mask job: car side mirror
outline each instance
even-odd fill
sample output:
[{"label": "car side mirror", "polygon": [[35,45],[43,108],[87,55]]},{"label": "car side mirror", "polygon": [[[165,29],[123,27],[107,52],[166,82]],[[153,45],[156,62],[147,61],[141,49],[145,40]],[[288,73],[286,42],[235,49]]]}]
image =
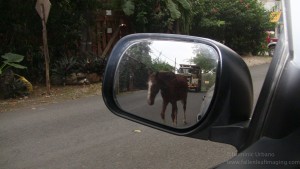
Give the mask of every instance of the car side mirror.
[{"label": "car side mirror", "polygon": [[104,77],[103,86],[103,97],[107,106],[112,112],[121,117],[172,133],[180,135],[193,135],[202,131],[211,132],[211,127],[229,125],[249,120],[251,114],[253,94],[251,77],[247,66],[239,55],[224,45],[213,40],[202,38],[183,35],[165,34],[133,34],[123,38],[117,43],[112,51],[108,61]]}]

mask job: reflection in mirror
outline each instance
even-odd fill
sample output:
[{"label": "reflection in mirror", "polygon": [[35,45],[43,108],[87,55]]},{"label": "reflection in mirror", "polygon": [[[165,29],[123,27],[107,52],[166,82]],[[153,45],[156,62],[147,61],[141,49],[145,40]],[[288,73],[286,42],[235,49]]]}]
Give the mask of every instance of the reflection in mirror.
[{"label": "reflection in mirror", "polygon": [[177,128],[186,128],[194,125],[204,117],[210,104],[214,91],[214,86],[216,78],[216,74],[219,57],[217,51],[212,47],[208,45],[199,43],[172,41],[152,40],[146,40],[139,41],[130,46],[123,54],[118,67],[114,84],[116,99],[121,109],[129,113],[139,116],[143,118]]}]

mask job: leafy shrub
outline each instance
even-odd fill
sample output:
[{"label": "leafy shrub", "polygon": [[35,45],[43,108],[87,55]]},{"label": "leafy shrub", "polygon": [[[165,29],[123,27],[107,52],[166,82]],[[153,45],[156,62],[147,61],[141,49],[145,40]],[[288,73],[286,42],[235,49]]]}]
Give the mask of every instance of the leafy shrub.
[{"label": "leafy shrub", "polygon": [[53,68],[51,70],[52,75],[51,76],[51,81],[55,84],[64,84],[67,77],[68,76],[75,72],[78,72],[79,63],[75,57],[66,57],[66,56],[58,60],[53,64]]},{"label": "leafy shrub", "polygon": [[19,69],[25,69],[26,67],[19,64],[17,63],[20,63],[22,60],[23,62],[24,56],[12,53],[6,53],[6,54],[1,56],[4,60],[2,65],[0,67],[0,76],[7,68],[12,67]]},{"label": "leafy shrub", "polygon": [[32,93],[32,86],[30,82],[22,76],[15,74],[11,69],[7,69],[0,77],[0,82],[1,80],[0,87],[0,98],[8,99],[9,98],[14,98],[18,96],[26,96],[30,94],[31,91]]},{"label": "leafy shrub", "polygon": [[269,22],[270,18],[269,12],[264,9],[263,5],[259,1],[253,0],[229,0],[225,1],[213,0],[198,0],[193,2],[194,13],[193,20],[190,33],[192,35],[204,37],[211,38],[226,44],[228,46],[240,54],[245,54],[249,53],[256,54],[262,51],[262,42],[264,42],[266,37],[265,31],[272,29],[274,29],[274,25]]},{"label": "leafy shrub", "polygon": [[59,60],[58,60],[53,64],[51,80],[53,84],[59,84],[57,85],[65,84],[68,77],[74,76],[74,72],[76,74],[85,74],[95,73],[100,76],[101,76],[104,71],[105,66],[107,61],[103,58],[96,57],[88,54],[78,58],[76,57],[64,57]]},{"label": "leafy shrub", "polygon": [[80,63],[80,68],[83,73],[95,73],[99,75],[103,75],[102,74],[104,71],[106,62],[104,58],[94,57],[90,58],[86,58],[81,60]]},{"label": "leafy shrub", "polygon": [[[8,98],[27,95],[32,91],[32,86],[30,82],[25,79],[25,78],[14,73],[11,68],[20,69],[26,69],[26,67],[19,64],[19,63],[23,61],[24,57],[24,56],[12,53],[5,53],[7,54],[1,56],[4,60],[3,59],[2,64],[0,67],[0,97],[5,99]],[[19,76],[17,77],[14,76]]]}]

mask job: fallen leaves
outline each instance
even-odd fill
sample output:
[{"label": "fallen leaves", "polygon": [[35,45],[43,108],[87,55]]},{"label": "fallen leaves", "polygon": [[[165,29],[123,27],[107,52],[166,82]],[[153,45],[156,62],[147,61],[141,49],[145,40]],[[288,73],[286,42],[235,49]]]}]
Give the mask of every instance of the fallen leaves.
[{"label": "fallen leaves", "polygon": [[142,131],[138,129],[133,130],[134,133],[141,133]]}]

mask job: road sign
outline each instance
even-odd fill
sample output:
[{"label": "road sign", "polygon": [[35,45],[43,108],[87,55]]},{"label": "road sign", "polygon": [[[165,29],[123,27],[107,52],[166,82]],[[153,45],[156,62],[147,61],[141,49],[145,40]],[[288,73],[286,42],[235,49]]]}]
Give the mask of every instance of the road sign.
[{"label": "road sign", "polygon": [[44,19],[46,24],[49,15],[51,4],[49,0],[37,0],[35,8],[37,11],[42,20]]}]

